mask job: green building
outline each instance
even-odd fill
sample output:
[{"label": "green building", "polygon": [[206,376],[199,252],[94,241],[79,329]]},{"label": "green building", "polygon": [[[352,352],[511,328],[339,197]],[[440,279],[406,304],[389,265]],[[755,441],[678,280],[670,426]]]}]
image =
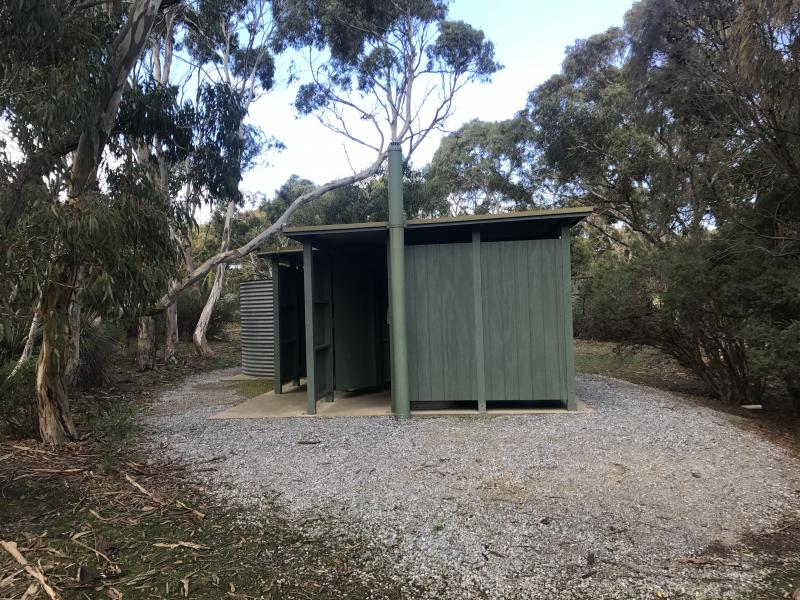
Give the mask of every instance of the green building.
[{"label": "green building", "polygon": [[286,228],[284,234],[302,244],[302,249],[266,253],[272,262],[275,393],[281,393],[283,383],[307,379],[307,412],[314,415],[318,400],[333,399],[333,392],[390,387],[393,414],[408,416],[412,402],[417,408],[445,402],[475,402],[481,412],[496,402],[557,402],[572,410],[576,408],[572,330],[569,229],[591,213],[591,209],[577,208],[405,221],[402,208],[402,159],[398,145],[389,150],[389,222]]}]

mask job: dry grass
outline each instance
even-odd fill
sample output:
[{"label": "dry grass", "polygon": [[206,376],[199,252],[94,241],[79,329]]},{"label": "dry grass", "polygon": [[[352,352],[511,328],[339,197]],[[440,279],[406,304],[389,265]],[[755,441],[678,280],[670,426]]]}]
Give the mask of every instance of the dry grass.
[{"label": "dry grass", "polygon": [[654,348],[646,347],[625,348],[610,342],[602,342],[580,339],[575,341],[575,358],[576,370],[580,373],[598,374],[625,380],[634,383],[685,394],[704,395],[706,391],[703,385],[695,375],[680,366],[672,359]]},{"label": "dry grass", "polygon": [[[88,439],[56,450],[37,442],[0,440],[0,538],[12,552],[0,547],[0,599],[49,597],[30,569],[39,574],[60,599],[122,598],[129,599],[162,598],[399,598],[394,581],[376,565],[363,540],[326,534],[326,524],[315,521],[313,533],[289,520],[277,505],[259,513],[219,505],[189,473],[183,464],[155,459],[137,449],[139,407],[149,404],[162,390],[192,374],[239,364],[238,329],[230,326],[225,340],[213,343],[217,356],[209,361],[196,357],[190,344],[181,343],[179,364],[141,373],[133,371],[134,348],[120,348],[111,361],[111,383],[74,398],[79,425]],[[29,563],[27,571],[12,555],[14,548]],[[192,465],[194,471],[215,469],[213,460],[204,465]]]},{"label": "dry grass", "polygon": [[[112,468],[101,450],[89,443],[73,444],[56,452],[31,441],[0,444],[0,493],[3,509],[0,519],[0,539],[15,543],[20,554],[43,575],[44,580],[62,598],[319,598],[397,597],[400,593],[376,573],[365,581],[362,566],[371,558],[363,553],[363,541],[323,535],[317,522],[313,536],[287,520],[278,508],[257,514],[220,507],[192,482],[182,464],[133,458],[131,450],[118,450]],[[0,552],[0,598],[32,598],[29,588],[44,598],[36,580],[8,552]],[[213,460],[206,465],[194,465],[194,469],[213,469]]]}]

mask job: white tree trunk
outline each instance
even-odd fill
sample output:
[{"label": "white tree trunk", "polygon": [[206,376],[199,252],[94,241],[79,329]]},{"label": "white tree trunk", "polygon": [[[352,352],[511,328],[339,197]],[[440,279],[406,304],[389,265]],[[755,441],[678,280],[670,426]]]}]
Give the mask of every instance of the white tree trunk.
[{"label": "white tree trunk", "polygon": [[69,306],[69,316],[68,320],[69,332],[69,344],[65,366],[65,371],[64,375],[66,384],[68,388],[74,386],[77,380],[80,363],[80,346],[82,305],[79,299],[82,283],[86,276],[87,270],[87,266],[81,266],[78,271],[75,288],[72,295],[72,299]]},{"label": "white tree trunk", "polygon": [[[196,349],[199,355],[205,358],[212,357],[214,354],[208,343],[206,335],[207,330],[213,310],[222,293],[226,264],[222,263],[217,266],[215,272],[215,279],[208,299],[202,311],[193,335],[193,341]],[[227,209],[220,248],[221,253],[227,251],[230,243],[230,229],[231,221],[235,205],[233,201],[229,201]]]},{"label": "white tree trunk", "polygon": [[149,369],[153,369],[155,365],[155,356],[156,352],[155,343],[155,322],[153,317],[146,316],[139,319],[139,323],[137,345],[137,370],[141,372]]},{"label": "white tree trunk", "polygon": [[65,381],[68,387],[72,387],[76,384],[80,363],[81,314],[82,306],[77,300],[73,299],[69,309],[69,347],[67,359],[65,367]]},{"label": "white tree trunk", "polygon": [[19,358],[14,368],[9,376],[9,378],[14,376],[25,362],[31,359],[34,345],[35,338],[40,329],[41,323],[41,318],[38,311],[38,304],[34,311],[33,319],[31,323],[25,345]]},{"label": "white tree trunk", "polygon": [[178,348],[179,335],[177,317],[178,319],[178,311],[177,302],[173,302],[167,309],[165,313],[165,334],[164,357],[164,364],[171,365],[177,364],[178,360],[177,354]]}]

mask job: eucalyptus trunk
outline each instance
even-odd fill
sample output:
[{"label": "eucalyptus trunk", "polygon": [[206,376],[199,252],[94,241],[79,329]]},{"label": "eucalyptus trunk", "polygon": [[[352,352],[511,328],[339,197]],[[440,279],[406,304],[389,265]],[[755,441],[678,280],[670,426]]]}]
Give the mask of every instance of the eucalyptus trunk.
[{"label": "eucalyptus trunk", "polygon": [[73,292],[69,308],[69,345],[65,367],[65,379],[68,387],[72,387],[76,384],[81,360],[80,353],[81,323],[82,305],[79,299],[80,286],[86,275],[86,266],[80,268],[75,288]]},{"label": "eucalyptus trunk", "polygon": [[40,435],[44,442],[56,445],[77,439],[77,431],[70,411],[64,375],[66,368],[66,355],[63,351],[69,332],[68,321],[69,307],[73,293],[74,281],[69,272],[63,272],[58,281],[50,284],[41,301],[40,308],[41,320],[43,324],[43,339],[37,363],[35,387]]},{"label": "eucalyptus trunk", "polygon": [[179,340],[177,302],[173,302],[167,309],[165,313],[165,333],[164,360],[165,364],[172,365],[177,364],[177,349]]},{"label": "eucalyptus trunk", "polygon": [[155,365],[156,348],[155,341],[155,322],[153,317],[145,316],[139,319],[137,346],[137,370],[141,372],[147,370],[153,369]]},{"label": "eucalyptus trunk", "polygon": [[[206,333],[214,308],[222,293],[226,268],[226,264],[223,263],[216,266],[215,277],[213,285],[206,303],[202,311],[193,335],[193,341],[196,349],[199,355],[205,358],[213,357],[214,353],[211,349],[208,343]],[[222,234],[222,239],[220,249],[221,253],[227,251],[230,243],[230,229],[231,221],[235,205],[232,200],[228,203],[225,221]]]},{"label": "eucalyptus trunk", "polygon": [[[69,257],[56,256],[52,262],[40,309],[43,332],[43,340],[37,364],[36,393],[40,434],[44,442],[61,444],[78,437],[69,408],[66,381],[70,310],[79,278],[79,271],[70,265]],[[110,61],[104,76],[110,84],[96,106],[96,119],[84,127],[80,132],[70,168],[67,203],[75,207],[80,206],[82,194],[95,182],[99,164],[110,134],[115,124],[123,92],[128,85],[128,77],[140,57],[163,0],[134,0],[129,10],[126,22],[115,38],[109,51]]]},{"label": "eucalyptus trunk", "polygon": [[[68,352],[70,308],[74,299],[79,277],[78,271],[71,267],[57,265],[62,257],[56,257],[50,267],[50,276],[42,298],[39,312],[43,330],[43,340],[38,360],[35,386],[40,434],[44,442],[59,444],[76,439],[77,433],[70,411],[66,383]],[[140,56],[161,4],[161,0],[136,0],[130,9],[128,20],[114,41],[110,54],[112,61],[107,72],[111,85],[106,96],[97,105],[97,120],[81,131],[72,162],[67,202],[75,206],[80,205],[81,195],[94,182],[102,153],[115,122],[122,93],[127,84],[128,75]]]}]

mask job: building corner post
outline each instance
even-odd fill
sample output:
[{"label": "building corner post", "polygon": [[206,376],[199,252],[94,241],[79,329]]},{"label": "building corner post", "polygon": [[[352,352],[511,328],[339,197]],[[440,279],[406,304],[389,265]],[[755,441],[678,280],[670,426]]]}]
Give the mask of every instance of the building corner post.
[{"label": "building corner post", "polygon": [[567,398],[566,403],[568,410],[573,411],[577,410],[577,401],[575,383],[574,346],[572,305],[571,255],[570,242],[570,227],[564,223],[561,228],[561,255],[563,299],[565,357]]},{"label": "building corner post", "polygon": [[391,142],[388,149],[388,196],[389,218],[389,244],[391,315],[391,351],[393,379],[391,384],[392,404],[395,416],[408,417],[410,412],[406,311],[406,296],[405,243],[404,239],[405,217],[403,202],[403,161],[400,143]]}]

